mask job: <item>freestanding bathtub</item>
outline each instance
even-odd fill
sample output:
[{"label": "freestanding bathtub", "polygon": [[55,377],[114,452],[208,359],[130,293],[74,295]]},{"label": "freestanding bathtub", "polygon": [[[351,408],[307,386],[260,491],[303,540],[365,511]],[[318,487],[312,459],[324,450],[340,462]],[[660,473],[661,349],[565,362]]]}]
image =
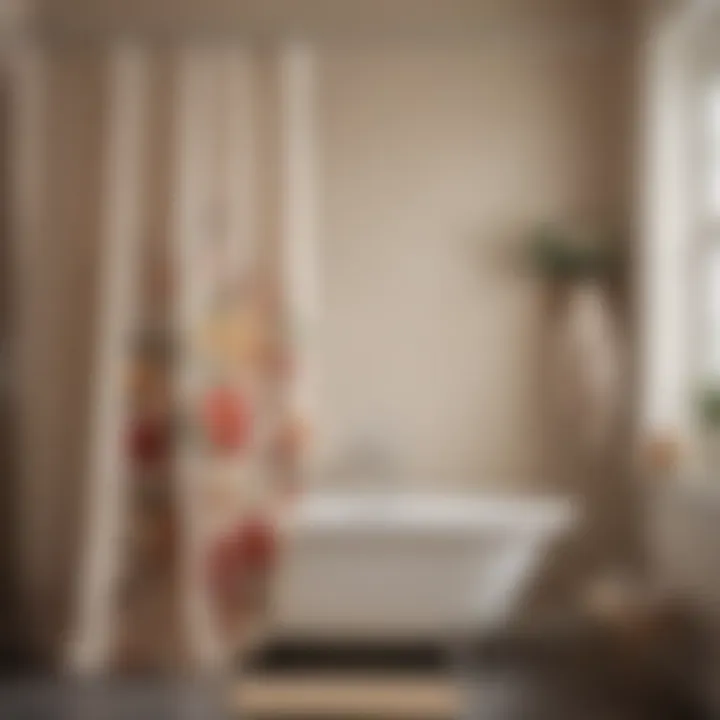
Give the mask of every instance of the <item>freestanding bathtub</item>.
[{"label": "freestanding bathtub", "polygon": [[296,638],[433,639],[503,621],[512,612],[528,583],[532,581],[550,544],[570,528],[576,514],[570,501],[546,498],[457,496],[421,494],[310,493],[295,509],[285,522],[285,550],[277,580],[273,624],[279,636]]}]

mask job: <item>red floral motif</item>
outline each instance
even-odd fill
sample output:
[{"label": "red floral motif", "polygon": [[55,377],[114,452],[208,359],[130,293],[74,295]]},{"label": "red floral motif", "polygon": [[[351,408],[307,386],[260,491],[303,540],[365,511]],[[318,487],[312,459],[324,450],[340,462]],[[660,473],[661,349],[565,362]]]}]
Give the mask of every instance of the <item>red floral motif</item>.
[{"label": "red floral motif", "polygon": [[131,458],[138,463],[147,464],[166,459],[170,450],[170,433],[166,423],[155,419],[135,419],[129,430],[128,447]]},{"label": "red floral motif", "polygon": [[266,576],[274,566],[277,554],[277,537],[273,524],[263,517],[245,519],[238,527],[220,537],[211,548],[209,567],[209,579],[213,593],[221,604],[243,597],[245,587],[260,577]]},{"label": "red floral motif", "polygon": [[258,517],[246,520],[242,523],[235,537],[242,563],[246,567],[256,570],[268,571],[274,563],[277,554],[275,526],[265,518]]},{"label": "red floral motif", "polygon": [[250,409],[240,393],[230,388],[221,387],[210,391],[203,402],[203,420],[208,437],[211,443],[216,449],[227,452],[236,451],[242,449],[248,444],[252,427],[252,419]]}]

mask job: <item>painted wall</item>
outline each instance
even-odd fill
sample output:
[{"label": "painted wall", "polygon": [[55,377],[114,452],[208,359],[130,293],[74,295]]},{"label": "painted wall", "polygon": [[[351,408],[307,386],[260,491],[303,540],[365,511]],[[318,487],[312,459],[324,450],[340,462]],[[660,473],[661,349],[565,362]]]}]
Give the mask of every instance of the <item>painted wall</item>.
[{"label": "painted wall", "polygon": [[382,435],[399,468],[415,482],[437,486],[501,487],[542,485],[539,334],[543,330],[538,286],[515,267],[517,247],[539,222],[568,218],[612,216],[624,212],[628,185],[628,89],[626,71],[616,41],[583,48],[567,38],[552,44],[507,37],[486,44],[434,42],[326,48],[320,54],[318,76],[321,198],[320,273],[322,305],[320,332],[322,370],[320,439],[330,463],[366,434]]}]

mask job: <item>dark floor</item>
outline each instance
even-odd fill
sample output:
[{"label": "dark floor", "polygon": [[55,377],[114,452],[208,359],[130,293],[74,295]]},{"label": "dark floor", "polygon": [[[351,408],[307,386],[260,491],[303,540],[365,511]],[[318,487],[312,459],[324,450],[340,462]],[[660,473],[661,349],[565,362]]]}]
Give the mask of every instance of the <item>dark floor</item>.
[{"label": "dark floor", "polygon": [[[431,720],[712,720],[715,716],[703,709],[698,691],[697,653],[673,636],[665,643],[633,646],[592,628],[572,628],[559,631],[506,635],[439,645],[274,643],[245,662],[230,682],[209,684],[189,680],[89,682],[10,680],[0,684],[0,720],[217,720],[231,716],[251,720]],[[250,680],[268,680],[263,708],[250,711],[241,702]],[[278,679],[289,686],[280,705],[276,704]],[[308,698],[324,708],[323,712],[308,710]],[[297,705],[292,690],[293,679],[300,679]],[[308,694],[307,678],[312,680],[312,693]]]},{"label": "dark floor", "polygon": [[[571,673],[515,667],[495,669],[481,674],[465,686],[464,702],[447,715],[420,707],[398,709],[396,704],[384,714],[381,706],[376,709],[359,712],[341,704],[331,715],[325,711],[314,713],[301,703],[289,710],[287,705],[277,712],[267,708],[262,712],[244,712],[241,703],[228,711],[219,706],[217,690],[182,687],[109,688],[98,685],[95,689],[38,685],[0,689],[0,719],[5,720],[162,720],[221,720],[230,716],[252,720],[367,720],[372,717],[381,720],[452,720],[616,720],[693,720],[712,716],[699,714],[698,710],[676,698],[660,693],[655,698],[643,694],[623,693],[577,678]],[[328,679],[328,688],[335,682]],[[365,693],[372,695],[372,688]]]},{"label": "dark floor", "polygon": [[653,687],[620,683],[604,674],[588,675],[585,669],[548,666],[541,667],[519,664],[491,669],[479,673],[470,682],[472,700],[468,705],[468,718],[478,720],[699,720],[704,717],[692,699],[667,686],[660,685]]}]

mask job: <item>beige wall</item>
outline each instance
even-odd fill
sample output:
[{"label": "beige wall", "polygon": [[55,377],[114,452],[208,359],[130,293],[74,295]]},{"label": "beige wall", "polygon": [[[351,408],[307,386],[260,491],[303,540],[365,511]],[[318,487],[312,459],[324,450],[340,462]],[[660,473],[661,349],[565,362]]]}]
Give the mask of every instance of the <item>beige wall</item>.
[{"label": "beige wall", "polygon": [[378,428],[413,481],[443,487],[457,484],[475,487],[542,485],[539,406],[541,309],[536,284],[513,268],[513,252],[537,223],[568,218],[616,216],[627,208],[627,70],[614,42],[587,49],[567,39],[551,45],[508,37],[489,43],[409,42],[329,47],[319,52],[319,135],[321,139],[322,224],[320,257],[323,305],[322,336],[321,438],[328,438],[327,455],[335,457],[359,434]]}]

